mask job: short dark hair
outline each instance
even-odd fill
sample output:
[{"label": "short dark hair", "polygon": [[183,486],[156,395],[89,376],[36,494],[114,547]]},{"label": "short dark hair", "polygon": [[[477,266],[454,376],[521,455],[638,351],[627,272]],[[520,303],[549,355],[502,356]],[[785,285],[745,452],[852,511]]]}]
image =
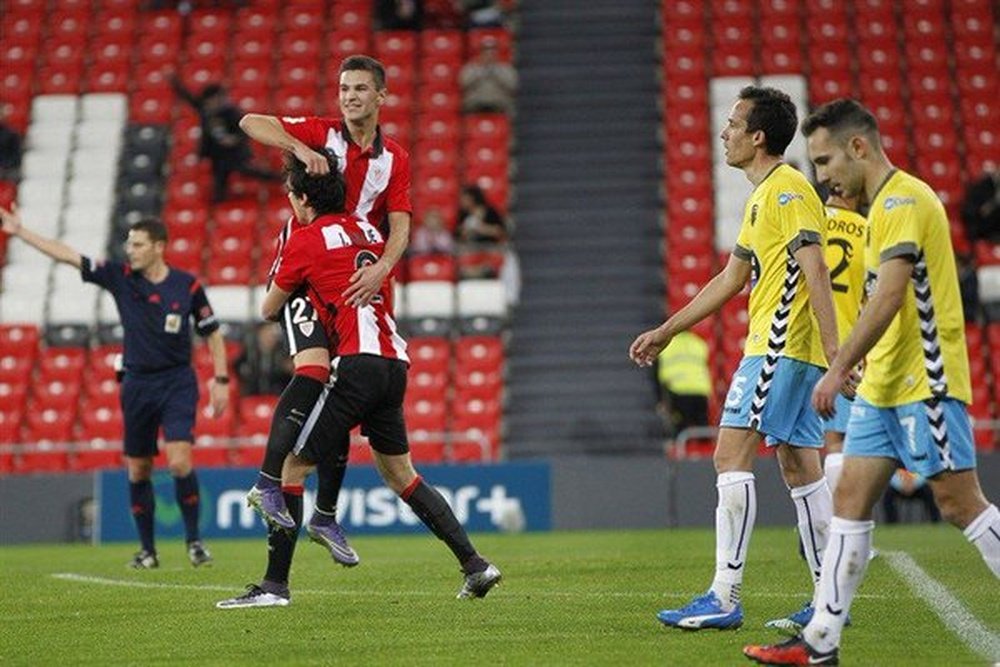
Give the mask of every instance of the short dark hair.
[{"label": "short dark hair", "polygon": [[787,94],[775,88],[750,85],[743,88],[739,93],[739,99],[752,102],[753,106],[747,118],[747,133],[761,131],[765,132],[765,146],[768,154],[778,156],[782,155],[794,137],[797,126],[796,107]]},{"label": "short dark hair", "polygon": [[129,226],[129,232],[135,231],[138,232],[145,232],[153,242],[166,242],[168,239],[168,233],[166,225],[158,219],[154,218],[143,218]]},{"label": "short dark hair", "polygon": [[879,141],[879,132],[877,120],[871,112],[857,101],[852,99],[841,98],[821,105],[805,118],[802,124],[802,132],[804,136],[809,137],[820,128],[827,128],[832,135],[840,135],[847,131],[861,132],[867,135],[875,141]]},{"label": "short dark hair", "polygon": [[386,86],[386,78],[385,69],[382,63],[372,57],[364,55],[352,55],[343,60],[339,68],[338,76],[347,71],[366,71],[372,73],[377,90],[383,90]]},{"label": "short dark hair", "polygon": [[345,182],[338,169],[336,156],[328,151],[323,151],[329,166],[329,174],[311,174],[307,173],[305,164],[290,153],[286,154],[283,173],[290,191],[297,196],[306,196],[308,206],[314,210],[318,215],[343,212],[345,204]]}]

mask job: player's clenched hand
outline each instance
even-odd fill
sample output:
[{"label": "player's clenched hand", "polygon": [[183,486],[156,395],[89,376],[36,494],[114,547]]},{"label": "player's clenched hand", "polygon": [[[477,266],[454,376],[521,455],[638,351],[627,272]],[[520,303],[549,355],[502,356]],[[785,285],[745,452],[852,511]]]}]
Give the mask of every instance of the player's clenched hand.
[{"label": "player's clenched hand", "polygon": [[831,368],[822,377],[814,388],[812,396],[812,405],[819,415],[825,418],[831,418],[835,413],[835,403],[837,395],[842,391],[846,378],[846,373]]},{"label": "player's clenched hand", "polygon": [[317,175],[327,174],[329,171],[329,164],[326,157],[319,153],[310,149],[304,145],[298,147],[294,150],[294,154],[297,159],[304,163],[308,174]]},{"label": "player's clenched hand", "polygon": [[861,373],[859,368],[855,368],[850,371],[845,380],[841,393],[847,398],[852,400],[856,395],[858,385],[859,386],[861,379]]},{"label": "player's clenched hand", "polygon": [[211,379],[209,382],[210,386],[210,394],[213,417],[219,417],[223,415],[228,406],[229,400],[229,392],[228,385],[220,384]]},{"label": "player's clenched hand", "polygon": [[641,334],[634,340],[629,349],[629,356],[636,364],[642,367],[646,367],[651,366],[660,352],[669,342],[671,337],[659,327],[648,331]]},{"label": "player's clenched hand", "polygon": [[362,266],[350,277],[350,286],[342,293],[349,306],[363,307],[369,304],[372,299],[378,292],[389,271],[385,265],[378,262],[373,264]]},{"label": "player's clenched hand", "polygon": [[0,223],[2,223],[2,230],[6,233],[12,235],[16,235],[22,227],[21,219],[18,213],[16,204],[11,204],[10,211],[0,206]]}]

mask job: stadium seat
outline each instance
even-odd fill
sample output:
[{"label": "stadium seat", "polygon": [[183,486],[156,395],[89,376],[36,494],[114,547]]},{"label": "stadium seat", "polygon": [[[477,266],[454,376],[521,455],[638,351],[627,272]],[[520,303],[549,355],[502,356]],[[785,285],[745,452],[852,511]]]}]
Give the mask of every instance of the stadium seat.
[{"label": "stadium seat", "polygon": [[456,277],[456,263],[454,257],[447,255],[427,255],[411,257],[406,262],[408,280],[413,281],[431,280],[438,281],[454,281]]},{"label": "stadium seat", "polygon": [[420,399],[404,402],[404,414],[408,431],[423,431],[429,434],[435,434],[438,438],[446,431],[447,419],[446,407],[445,402]]},{"label": "stadium seat", "polygon": [[408,379],[407,390],[407,398],[412,401],[425,400],[444,403],[449,385],[449,376],[446,369],[429,370],[424,369],[411,369]]},{"label": "stadium seat", "polygon": [[459,338],[455,344],[455,354],[457,373],[462,374],[477,371],[488,373],[502,371],[505,355],[503,341],[499,337],[479,336],[465,336]]},{"label": "stadium seat", "polygon": [[411,361],[411,372],[420,372],[425,371],[435,373],[442,373],[446,375],[449,371],[452,355],[452,345],[449,339],[444,337],[413,337],[408,342],[408,347],[407,351]]},{"label": "stadium seat", "polygon": [[51,408],[29,411],[27,415],[28,428],[25,434],[26,441],[33,442],[45,441],[50,442],[68,442],[72,440],[76,417],[76,407],[75,403],[72,407],[60,410]]},{"label": "stadium seat", "polygon": [[230,409],[218,417],[213,416],[210,405],[205,405],[199,408],[194,431],[196,444],[201,445],[217,443],[221,441],[227,442],[233,435],[235,423],[235,411]]},{"label": "stadium seat", "polygon": [[[19,443],[21,440],[21,432],[23,424],[23,407],[19,407],[4,405],[0,407],[0,445]],[[0,456],[4,456],[8,459],[5,462],[8,467],[11,465],[9,452],[0,452]],[[0,461],[0,466],[4,463]],[[0,472],[4,472],[1,468]]]},{"label": "stadium seat", "polygon": [[252,439],[256,442],[266,442],[270,429],[275,407],[279,397],[270,395],[243,396],[239,402],[239,424],[236,431],[239,437]]}]

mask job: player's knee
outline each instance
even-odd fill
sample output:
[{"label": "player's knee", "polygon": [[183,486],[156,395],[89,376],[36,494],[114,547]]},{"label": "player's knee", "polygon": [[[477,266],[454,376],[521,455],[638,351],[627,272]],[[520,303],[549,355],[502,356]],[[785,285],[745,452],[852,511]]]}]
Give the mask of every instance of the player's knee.
[{"label": "player's knee", "polygon": [[192,461],[188,458],[179,458],[168,461],[168,469],[171,476],[176,477],[186,477],[192,471]]},{"label": "player's knee", "polygon": [[315,364],[299,365],[295,369],[295,375],[310,378],[324,384],[328,382],[330,374],[330,369],[329,365]]},{"label": "player's knee", "polygon": [[935,501],[943,519],[960,529],[964,529],[986,508],[982,503],[976,502],[976,498],[971,494],[938,491],[935,495]]}]

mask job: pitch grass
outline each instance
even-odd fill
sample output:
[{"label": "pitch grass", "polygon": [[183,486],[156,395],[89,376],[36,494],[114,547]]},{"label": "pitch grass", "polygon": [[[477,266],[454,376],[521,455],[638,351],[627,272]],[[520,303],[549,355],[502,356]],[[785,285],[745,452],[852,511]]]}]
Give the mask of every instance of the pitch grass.
[{"label": "pitch grass", "polygon": [[[747,665],[739,652],[745,643],[778,639],[762,622],[798,608],[811,589],[792,529],[759,529],[754,535],[744,593],[747,622],[741,631],[688,633],[659,626],[654,612],[684,603],[708,584],[714,536],[707,530],[577,532],[475,536],[476,545],[502,568],[506,580],[484,600],[454,600],[462,579],[444,546],[429,536],[354,538],[363,563],[350,571],[334,566],[321,548],[302,540],[293,575],[293,604],[285,608],[215,610],[215,601],[239,593],[243,584],[259,580],[265,555],[263,541],[213,541],[214,567],[192,570],[179,542],[160,544],[161,570],[136,572],[125,568],[132,546],[29,546],[0,548],[0,665],[246,665],[270,662],[286,665],[565,665]],[[881,558],[874,561],[853,610],[854,626],[846,631],[841,662],[851,665],[927,665],[986,664],[949,631]],[[906,550],[926,572],[944,584],[992,632],[1000,631],[1000,587],[959,532],[943,525],[900,528],[882,527],[875,534],[880,550]],[[59,572],[101,579],[105,583],[57,578]]]}]

